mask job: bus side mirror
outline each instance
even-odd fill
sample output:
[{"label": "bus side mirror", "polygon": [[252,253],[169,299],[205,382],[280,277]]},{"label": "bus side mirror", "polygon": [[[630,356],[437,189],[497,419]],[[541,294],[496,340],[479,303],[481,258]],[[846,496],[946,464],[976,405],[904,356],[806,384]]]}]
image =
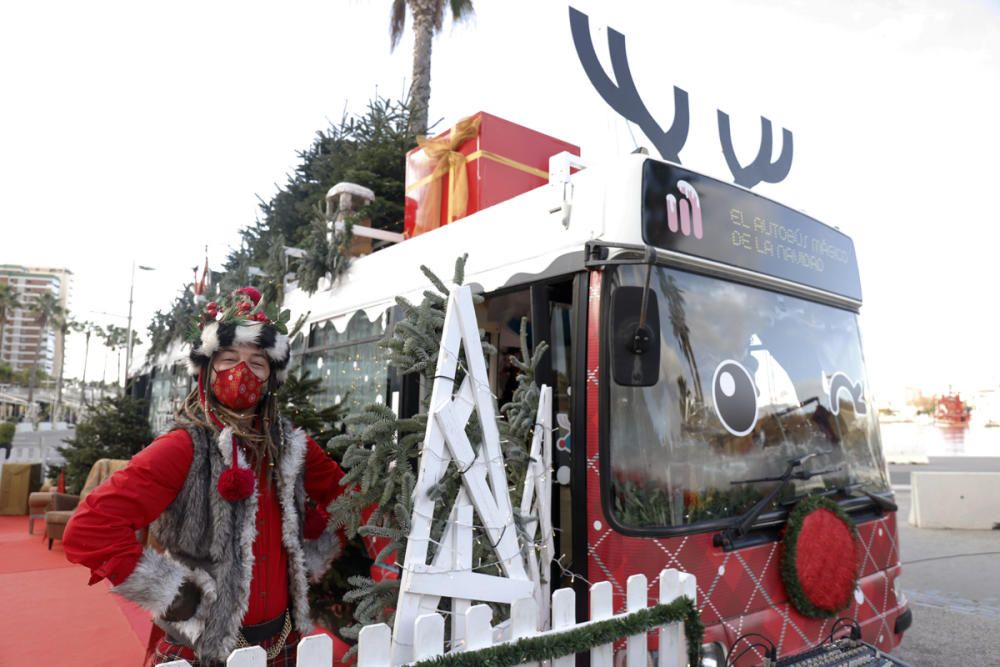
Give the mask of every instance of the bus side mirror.
[{"label": "bus side mirror", "polygon": [[612,292],[610,314],[612,377],[616,383],[623,386],[651,386],[657,384],[660,360],[660,323],[657,296],[652,290],[648,290],[645,317],[643,321],[642,314],[643,293],[649,288],[634,286],[619,286]]}]

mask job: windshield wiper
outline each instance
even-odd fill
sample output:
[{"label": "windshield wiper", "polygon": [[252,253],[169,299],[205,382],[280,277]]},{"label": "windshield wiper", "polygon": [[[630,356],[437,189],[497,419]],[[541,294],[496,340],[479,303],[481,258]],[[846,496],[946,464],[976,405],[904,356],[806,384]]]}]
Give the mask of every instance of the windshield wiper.
[{"label": "windshield wiper", "polygon": [[841,468],[835,468],[811,472],[797,469],[808,460],[820,454],[827,454],[831,452],[814,452],[800,457],[793,458],[788,460],[783,474],[777,477],[767,477],[733,481],[732,485],[775,481],[779,484],[741,516],[735,518],[730,526],[714,536],[713,541],[714,545],[728,548],[733,546],[734,541],[745,536],[763,511],[772,504],[785,488],[794,480],[807,480],[815,477],[837,471]]},{"label": "windshield wiper", "polygon": [[[859,481],[854,483],[832,487],[818,492],[810,493],[779,503],[783,506],[791,506],[806,497],[829,496],[841,494],[848,499],[859,499],[864,496],[870,500],[883,511],[892,512],[898,511],[898,505],[892,500],[860,488],[861,484]],[[855,491],[860,495],[852,495]]]},{"label": "windshield wiper", "polygon": [[856,498],[860,497],[850,493],[855,491],[866,497],[870,500],[883,511],[892,512],[898,511],[898,505],[892,500],[861,488],[861,482],[855,482],[855,483],[844,485],[837,488],[836,491],[842,493],[850,498]]}]

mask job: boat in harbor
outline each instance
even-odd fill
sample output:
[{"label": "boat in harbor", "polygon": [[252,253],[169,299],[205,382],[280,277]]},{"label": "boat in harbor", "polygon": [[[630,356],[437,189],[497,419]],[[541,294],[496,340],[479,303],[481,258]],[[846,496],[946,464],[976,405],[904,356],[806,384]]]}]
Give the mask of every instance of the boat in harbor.
[{"label": "boat in harbor", "polygon": [[941,396],[937,401],[934,414],[935,423],[947,426],[960,426],[967,425],[969,421],[972,408],[961,399],[960,395],[958,393]]}]

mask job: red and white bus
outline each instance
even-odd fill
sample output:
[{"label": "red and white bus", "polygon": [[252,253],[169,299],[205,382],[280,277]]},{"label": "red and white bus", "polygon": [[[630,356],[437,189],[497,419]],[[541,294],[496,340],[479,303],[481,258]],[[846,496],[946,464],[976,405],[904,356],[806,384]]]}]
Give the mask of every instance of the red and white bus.
[{"label": "red and white bus", "polygon": [[[867,378],[857,315],[863,302],[853,241],[838,230],[748,190],[642,155],[630,155],[613,164],[587,168],[436,230],[358,258],[338,281],[309,296],[291,286],[284,303],[297,315],[309,312],[307,326],[295,349],[303,367],[323,381],[322,401],[385,402],[411,414],[418,404],[415,388],[389,371],[380,342],[393,327],[395,296],[417,301],[429,286],[418,267],[423,263],[446,279],[457,256],[467,253],[466,281],[485,297],[476,315],[498,353],[490,362],[491,383],[500,404],[510,397],[513,370],[502,360],[517,349],[520,319],[528,317],[534,342],[549,342],[537,379],[552,386],[558,432],[552,500],[560,561],[577,583],[611,581],[620,607],[628,574],[646,573],[655,596],[657,572],[667,566],[696,574],[707,664],[723,664],[725,648],[749,632],[766,636],[780,655],[794,655],[826,641],[838,617],[857,625],[864,640],[888,653],[899,643],[912,618],[898,586],[900,559],[895,508]],[[784,539],[791,508],[813,496],[833,501],[857,528],[857,576],[848,607],[827,619],[804,615],[792,600],[780,573]],[[765,648],[751,650],[739,664],[760,664]],[[826,566],[836,569],[844,555],[830,552]],[[585,619],[586,595],[577,595]]]}]

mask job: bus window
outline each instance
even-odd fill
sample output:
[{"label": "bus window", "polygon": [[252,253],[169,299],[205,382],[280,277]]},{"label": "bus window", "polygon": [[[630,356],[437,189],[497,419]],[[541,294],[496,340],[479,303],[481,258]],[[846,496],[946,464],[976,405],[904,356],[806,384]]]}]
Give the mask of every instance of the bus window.
[{"label": "bus window", "polygon": [[[521,318],[530,317],[530,302],[528,289],[487,296],[484,301],[477,309],[478,324],[485,334],[484,340],[495,349],[496,353],[486,360],[498,409],[511,401],[517,382],[518,368],[510,362],[510,356],[521,359],[520,338]],[[528,327],[528,340],[529,348],[533,344],[531,324],[529,320]]]},{"label": "bus window", "polygon": [[[608,403],[609,504],[615,520],[625,528],[673,529],[736,517],[767,493],[774,483],[739,483],[744,480],[781,475],[789,458],[816,453],[806,469],[831,472],[794,485],[788,492],[797,496],[822,491],[834,491],[854,482],[871,492],[888,490],[875,417],[868,403],[866,376],[856,313],[716,278],[660,267],[654,268],[650,285],[660,305],[660,380],[651,387],[620,386],[607,377]],[[644,284],[645,267],[625,266],[613,273],[612,286]]]},{"label": "bus window", "polygon": [[373,402],[384,403],[386,398],[388,352],[377,344],[384,339],[386,332],[386,314],[370,321],[362,310],[353,315],[344,331],[338,331],[330,321],[316,323],[311,326],[306,349],[302,354],[299,371],[321,379],[320,391],[311,399],[320,409],[346,400],[351,411],[358,411],[365,405]]},{"label": "bus window", "polygon": [[175,412],[189,394],[192,384],[192,380],[186,364],[174,364],[163,368],[155,368],[153,372],[150,387],[149,412],[151,425],[154,433],[163,433],[173,421]]},{"label": "bus window", "polygon": [[[554,481],[552,495],[555,524],[557,528],[557,557],[567,570],[572,567],[572,535],[571,468],[572,425],[571,390],[573,380],[572,317],[573,281],[559,283],[539,284],[532,288],[487,297],[478,313],[480,326],[486,333],[487,339],[498,351],[496,363],[490,365],[496,372],[493,382],[499,407],[509,402],[517,385],[516,377],[519,370],[508,361],[510,356],[521,357],[519,335],[521,318],[536,313],[540,320],[548,320],[548,334],[539,337],[549,343],[549,352],[535,381],[547,382],[544,378],[548,374],[553,393],[553,467]],[[529,320],[529,350],[535,345],[536,328],[545,326]]]}]

